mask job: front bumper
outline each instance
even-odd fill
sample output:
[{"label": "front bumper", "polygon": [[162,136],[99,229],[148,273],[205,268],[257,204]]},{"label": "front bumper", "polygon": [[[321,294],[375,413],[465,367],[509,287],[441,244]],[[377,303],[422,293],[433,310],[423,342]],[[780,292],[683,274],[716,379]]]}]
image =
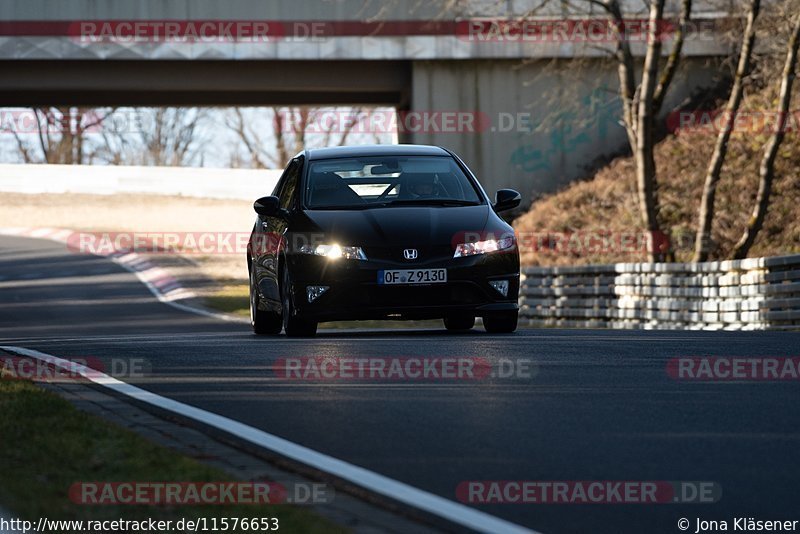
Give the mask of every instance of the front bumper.
[{"label": "front bumper", "polygon": [[[296,254],[289,257],[289,261],[295,309],[300,316],[320,322],[335,320],[361,320],[394,318],[409,319],[434,319],[460,313],[478,315],[497,311],[512,311],[518,309],[517,298],[519,290],[519,260],[517,252],[513,251],[462,258],[435,259],[427,261],[400,262],[380,260],[331,260],[321,257]],[[395,269],[434,269],[447,268],[448,282],[420,285],[382,285],[377,283],[379,271]],[[313,286],[329,286],[327,291],[310,304],[306,297],[306,287]],[[508,296],[504,297],[488,283],[493,280],[509,280]]]}]

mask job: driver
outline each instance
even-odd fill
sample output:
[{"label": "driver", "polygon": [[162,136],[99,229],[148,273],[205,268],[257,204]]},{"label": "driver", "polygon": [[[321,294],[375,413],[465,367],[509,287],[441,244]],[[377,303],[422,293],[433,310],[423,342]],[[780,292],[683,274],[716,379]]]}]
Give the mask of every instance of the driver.
[{"label": "driver", "polygon": [[437,196],[438,190],[438,181],[436,175],[422,174],[417,175],[409,175],[406,177],[405,184],[406,192],[410,193],[409,198],[431,198]]}]

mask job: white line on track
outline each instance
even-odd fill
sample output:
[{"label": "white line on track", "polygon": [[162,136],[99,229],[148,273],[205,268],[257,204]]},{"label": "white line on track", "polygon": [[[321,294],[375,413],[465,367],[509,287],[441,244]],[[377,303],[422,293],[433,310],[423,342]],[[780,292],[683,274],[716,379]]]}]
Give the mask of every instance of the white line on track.
[{"label": "white line on track", "polygon": [[490,533],[537,533],[529,529],[401,482],[327,455],[277,436],[211,412],[161,396],[131,385],[95,370],[39,351],[13,346],[0,346],[2,350],[41,360],[65,369],[76,371],[88,380],[125,396],[180,415],[217,429],[298,462],[350,482],[363,488],[470,529]]}]

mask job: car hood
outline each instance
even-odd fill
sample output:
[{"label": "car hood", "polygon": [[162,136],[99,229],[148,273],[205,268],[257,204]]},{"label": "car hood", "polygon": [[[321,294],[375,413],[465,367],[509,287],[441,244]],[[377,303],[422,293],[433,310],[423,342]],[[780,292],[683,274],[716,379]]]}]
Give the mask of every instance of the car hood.
[{"label": "car hood", "polygon": [[486,205],[450,207],[410,206],[378,208],[348,211],[338,210],[308,210],[303,213],[312,224],[314,230],[324,233],[326,237],[343,245],[382,247],[394,247],[450,245],[457,236],[466,232],[481,232],[485,230],[491,208],[487,204]]}]

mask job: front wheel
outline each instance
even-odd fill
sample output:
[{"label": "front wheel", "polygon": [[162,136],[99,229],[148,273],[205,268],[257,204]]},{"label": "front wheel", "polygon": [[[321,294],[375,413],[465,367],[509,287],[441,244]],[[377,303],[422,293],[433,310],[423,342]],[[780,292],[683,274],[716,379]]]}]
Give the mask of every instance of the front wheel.
[{"label": "front wheel", "polygon": [[518,322],[518,310],[498,312],[485,315],[483,318],[484,326],[485,330],[490,333],[511,333],[516,330]]},{"label": "front wheel", "polygon": [[285,266],[282,270],[282,277],[281,290],[283,309],[283,325],[285,332],[288,337],[311,337],[315,335],[317,330],[317,322],[309,321],[297,316],[294,309],[290,279],[288,270]]},{"label": "front wheel", "polygon": [[255,281],[255,272],[251,269],[249,286],[250,290],[250,309],[251,325],[255,334],[260,335],[277,335],[281,332],[283,325],[281,316],[276,313],[266,311],[259,309],[260,297]]}]

